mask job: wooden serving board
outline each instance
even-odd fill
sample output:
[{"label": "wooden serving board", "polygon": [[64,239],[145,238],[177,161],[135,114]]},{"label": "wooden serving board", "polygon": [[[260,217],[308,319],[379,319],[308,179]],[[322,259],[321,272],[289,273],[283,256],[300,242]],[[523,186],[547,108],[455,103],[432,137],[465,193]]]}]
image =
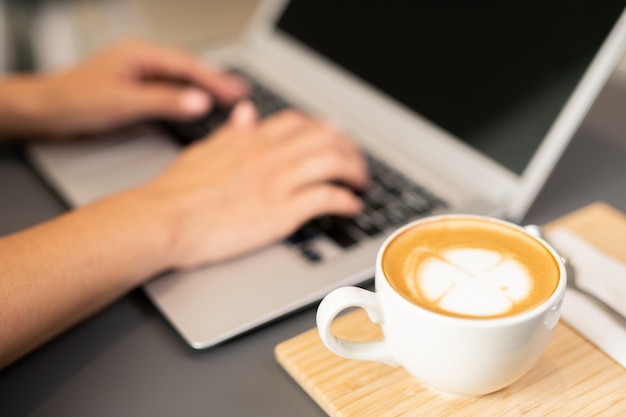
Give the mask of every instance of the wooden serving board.
[{"label": "wooden serving board", "polygon": [[[383,364],[345,359],[330,353],[322,343],[315,328],[279,344],[274,351],[278,362],[293,378],[331,417],[445,416],[626,416],[626,371],[562,321],[557,327],[554,335],[545,353],[531,370],[517,382],[501,391],[478,398],[461,398],[438,393],[423,385],[401,368],[393,368]],[[626,216],[606,204],[595,203],[551,223],[548,227],[566,227],[617,259],[626,263]],[[363,310],[355,310],[340,317],[333,324],[333,333],[349,340],[370,340],[382,337],[380,327],[370,322]]]}]

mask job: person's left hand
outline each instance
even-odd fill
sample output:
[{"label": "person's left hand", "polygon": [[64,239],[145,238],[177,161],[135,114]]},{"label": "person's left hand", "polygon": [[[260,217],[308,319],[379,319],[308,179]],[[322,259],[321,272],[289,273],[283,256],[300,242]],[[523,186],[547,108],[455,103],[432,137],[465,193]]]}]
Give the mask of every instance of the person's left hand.
[{"label": "person's left hand", "polygon": [[160,46],[137,40],[125,40],[101,52],[72,69],[60,73],[44,76],[41,86],[42,96],[42,109],[33,123],[38,124],[40,133],[53,137],[97,132],[121,126],[127,123],[149,118],[188,119],[205,113],[216,103],[229,104],[246,95],[249,87],[245,80],[227,73],[217,68],[209,66],[191,54],[178,49]]}]

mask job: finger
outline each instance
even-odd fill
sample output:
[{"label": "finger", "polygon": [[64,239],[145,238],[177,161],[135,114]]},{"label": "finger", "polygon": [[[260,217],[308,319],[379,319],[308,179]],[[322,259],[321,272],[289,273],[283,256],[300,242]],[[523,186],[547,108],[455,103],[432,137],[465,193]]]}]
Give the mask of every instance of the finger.
[{"label": "finger", "polygon": [[330,148],[324,148],[291,160],[285,171],[291,173],[282,179],[285,189],[295,189],[317,183],[328,182],[335,182],[340,183],[355,190],[364,190],[367,186],[369,182],[369,175],[365,164],[362,158],[357,154],[343,152],[339,150]]},{"label": "finger", "polygon": [[300,125],[292,130],[287,137],[281,141],[275,151],[275,155],[273,159],[276,164],[283,164],[289,172],[293,172],[293,175],[286,176],[287,186],[294,186],[298,182],[330,181],[334,180],[343,181],[358,189],[363,189],[369,184],[369,177],[366,159],[358,147],[337,130],[317,121],[312,121]]},{"label": "finger", "polygon": [[334,146],[343,148],[345,152],[354,154],[362,158],[362,154],[356,144],[345,136],[335,124],[315,119],[296,111],[284,111],[270,120],[264,121],[261,127],[262,134],[267,137],[276,141],[291,142],[290,148],[293,150],[286,153],[288,158],[296,158],[299,154],[312,152],[317,148],[328,146]]},{"label": "finger", "polygon": [[305,153],[312,152],[317,149],[322,148],[332,147],[347,153],[352,153],[356,155],[360,155],[360,151],[354,142],[348,139],[342,132],[330,125],[310,118],[310,122],[303,123],[297,128],[288,133],[288,137],[283,141],[290,142],[294,148],[301,147],[300,153]]},{"label": "finger", "polygon": [[207,113],[212,106],[213,102],[212,98],[206,91],[195,88],[182,88],[167,84],[151,84],[127,91],[127,98],[125,102],[128,106],[135,114],[129,116],[138,117],[162,117],[172,119],[187,119],[200,116]]},{"label": "finger", "polygon": [[259,134],[267,138],[276,140],[285,138],[295,134],[298,130],[306,128],[312,121],[312,119],[300,112],[295,110],[289,109],[290,110],[285,110],[263,120],[260,126]]},{"label": "finger", "polygon": [[297,226],[311,219],[326,215],[335,215],[349,217],[357,216],[363,210],[363,202],[353,193],[344,187],[326,183],[302,189],[292,197],[288,205],[291,213],[294,213],[294,220]]},{"label": "finger", "polygon": [[211,67],[192,54],[178,49],[149,44],[142,48],[141,62],[145,72],[153,76],[165,76],[175,79],[182,79],[198,85],[212,92],[218,102],[229,104],[247,95],[250,89],[248,82],[242,78],[223,71],[215,67]]}]

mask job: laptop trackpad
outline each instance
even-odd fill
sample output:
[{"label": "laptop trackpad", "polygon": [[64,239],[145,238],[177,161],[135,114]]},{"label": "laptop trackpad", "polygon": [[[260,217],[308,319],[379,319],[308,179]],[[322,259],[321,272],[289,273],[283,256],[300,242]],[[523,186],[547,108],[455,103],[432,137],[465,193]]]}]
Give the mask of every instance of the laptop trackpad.
[{"label": "laptop trackpad", "polygon": [[173,160],[180,149],[173,141],[154,129],[146,128],[135,128],[124,131],[108,134],[83,141],[66,144],[35,144],[29,150],[33,162],[47,173],[52,186],[58,189],[72,206],[81,206],[101,197],[144,183],[163,171]]}]

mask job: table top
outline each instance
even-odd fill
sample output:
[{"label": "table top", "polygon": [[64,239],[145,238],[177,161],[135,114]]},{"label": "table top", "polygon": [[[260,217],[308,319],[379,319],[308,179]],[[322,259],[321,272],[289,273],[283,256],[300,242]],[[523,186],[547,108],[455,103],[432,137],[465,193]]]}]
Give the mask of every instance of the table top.
[{"label": "table top", "polygon": [[[220,346],[204,351],[195,351],[187,347],[140,290],[136,290],[95,316],[65,333],[41,348],[0,372],[0,416],[65,416],[78,415],[101,416],[160,415],[280,416],[321,417],[327,415],[281,368],[274,358],[274,346],[314,327],[315,306],[306,308]],[[604,201],[626,212],[626,116],[617,114],[607,121],[603,109],[626,109],[626,93],[617,93],[613,89],[603,92],[590,115],[576,135],[544,189],[526,217],[525,223],[543,224],[595,201]],[[0,225],[0,234],[6,234],[53,217],[67,209],[23,160],[19,147],[0,146]]]}]

